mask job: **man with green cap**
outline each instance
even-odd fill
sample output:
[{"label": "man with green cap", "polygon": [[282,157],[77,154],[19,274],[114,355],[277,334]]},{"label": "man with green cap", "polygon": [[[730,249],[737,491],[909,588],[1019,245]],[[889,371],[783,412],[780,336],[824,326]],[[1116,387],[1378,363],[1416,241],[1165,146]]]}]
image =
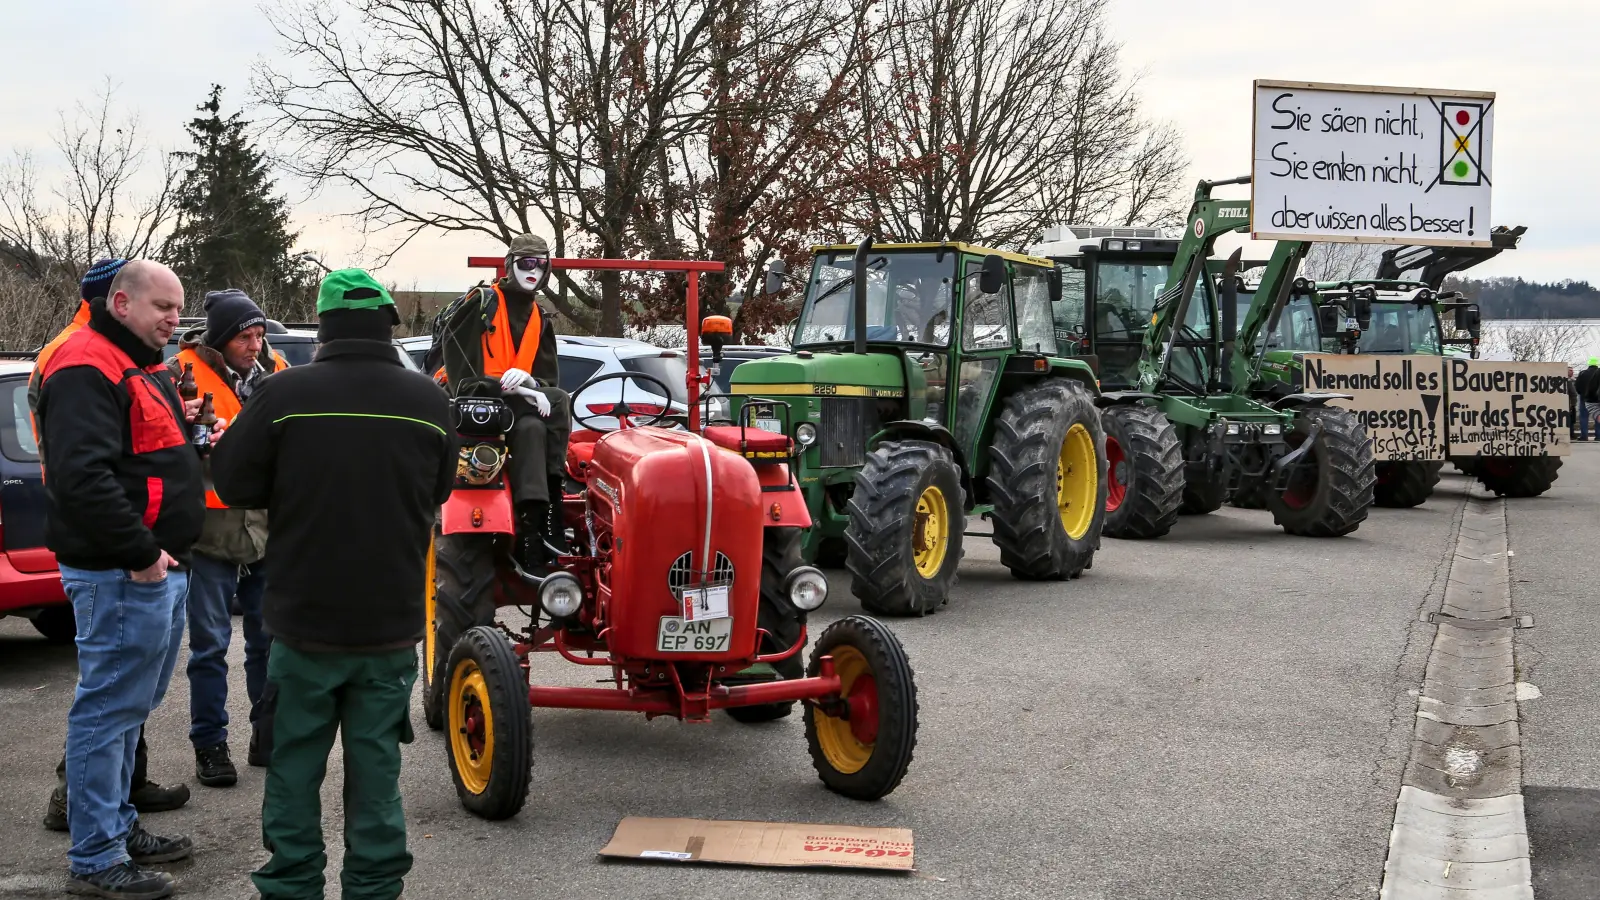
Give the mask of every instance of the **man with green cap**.
[{"label": "man with green cap", "polygon": [[1578,440],[1589,441],[1590,420],[1594,420],[1596,439],[1600,441],[1600,358],[1591,357],[1585,370],[1577,375],[1574,386],[1577,399],[1577,426],[1579,430]]},{"label": "man with green cap", "polygon": [[320,347],[313,362],[264,379],[211,454],[215,492],[231,507],[269,510],[268,557],[278,561],[266,590],[263,616],[273,639],[267,674],[277,693],[274,741],[263,799],[262,840],[273,856],[252,878],[263,899],[323,897],[326,856],[321,827],[320,790],[335,735],[341,735],[345,770],[343,896],[352,900],[393,900],[411,866],[399,789],[400,744],[412,740],[408,709],[416,672],[415,644],[423,635],[426,554],[436,510],[452,490],[458,447],[448,422],[448,400],[431,379],[402,367],[391,342],[398,316],[389,293],[362,269],[332,271],[321,284],[317,305]]}]

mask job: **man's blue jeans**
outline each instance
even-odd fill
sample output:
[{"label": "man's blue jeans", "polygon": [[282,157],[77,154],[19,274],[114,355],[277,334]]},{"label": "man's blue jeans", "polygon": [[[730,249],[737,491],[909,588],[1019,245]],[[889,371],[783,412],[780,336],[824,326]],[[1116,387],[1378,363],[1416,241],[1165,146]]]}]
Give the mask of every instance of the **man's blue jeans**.
[{"label": "man's blue jeans", "polygon": [[191,741],[197,750],[227,742],[228,651],[232,635],[231,599],[237,594],[243,618],[247,696],[251,705],[250,720],[253,725],[270,713],[267,679],[267,665],[271,640],[263,626],[263,602],[267,573],[263,561],[246,567],[194,553],[188,611],[190,657],[186,666],[190,685]]},{"label": "man's blue jeans", "polygon": [[124,570],[89,571],[63,566],[59,569],[76,617],[79,680],[68,718],[67,748],[68,820],[73,842],[68,854],[71,871],[81,874],[97,872],[129,860],[124,844],[137,815],[128,794],[141,727],[165,695],[181,645],[189,580],[188,572],[170,571],[162,583],[135,583]]}]

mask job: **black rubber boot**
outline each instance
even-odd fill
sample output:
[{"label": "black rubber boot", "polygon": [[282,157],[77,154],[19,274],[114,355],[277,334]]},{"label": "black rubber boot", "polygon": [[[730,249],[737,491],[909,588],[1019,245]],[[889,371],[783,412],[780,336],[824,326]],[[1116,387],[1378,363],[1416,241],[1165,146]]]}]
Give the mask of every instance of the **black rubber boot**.
[{"label": "black rubber boot", "polygon": [[548,535],[550,503],[543,501],[527,501],[518,505],[518,526],[517,561],[527,573],[543,575],[551,562],[545,542]]},{"label": "black rubber boot", "polygon": [[53,790],[47,804],[47,810],[43,820],[44,827],[48,830],[58,832],[65,832],[69,831],[67,808],[66,788],[64,784],[58,784]]},{"label": "black rubber boot", "polygon": [[141,813],[151,813],[175,810],[185,805],[190,798],[190,790],[186,784],[166,787],[154,782],[146,781],[141,786],[130,791],[130,803]]}]

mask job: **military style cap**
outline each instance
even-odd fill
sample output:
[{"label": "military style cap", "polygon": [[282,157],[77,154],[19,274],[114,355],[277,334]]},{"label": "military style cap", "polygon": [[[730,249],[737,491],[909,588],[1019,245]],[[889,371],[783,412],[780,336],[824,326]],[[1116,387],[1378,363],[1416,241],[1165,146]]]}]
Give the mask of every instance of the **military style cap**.
[{"label": "military style cap", "polygon": [[536,235],[530,234],[523,234],[513,237],[509,244],[506,255],[510,257],[537,256],[549,257],[549,248],[544,239]]},{"label": "military style cap", "polygon": [[318,315],[334,310],[347,309],[374,309],[386,306],[393,307],[394,302],[388,291],[367,272],[356,267],[334,271],[325,276],[320,285],[316,309]]}]

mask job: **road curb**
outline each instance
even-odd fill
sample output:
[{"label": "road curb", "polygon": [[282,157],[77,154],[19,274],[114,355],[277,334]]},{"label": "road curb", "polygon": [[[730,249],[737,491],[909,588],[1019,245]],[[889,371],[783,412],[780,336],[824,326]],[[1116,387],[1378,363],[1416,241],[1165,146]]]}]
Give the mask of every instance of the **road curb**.
[{"label": "road curb", "polygon": [[1514,660],[1514,619],[1509,588],[1509,546],[1504,502],[1474,487],[1462,511],[1440,613],[1429,618],[1437,626],[1418,699],[1413,740],[1396,805],[1380,900],[1533,900],[1529,847],[1521,787],[1521,756]]}]

